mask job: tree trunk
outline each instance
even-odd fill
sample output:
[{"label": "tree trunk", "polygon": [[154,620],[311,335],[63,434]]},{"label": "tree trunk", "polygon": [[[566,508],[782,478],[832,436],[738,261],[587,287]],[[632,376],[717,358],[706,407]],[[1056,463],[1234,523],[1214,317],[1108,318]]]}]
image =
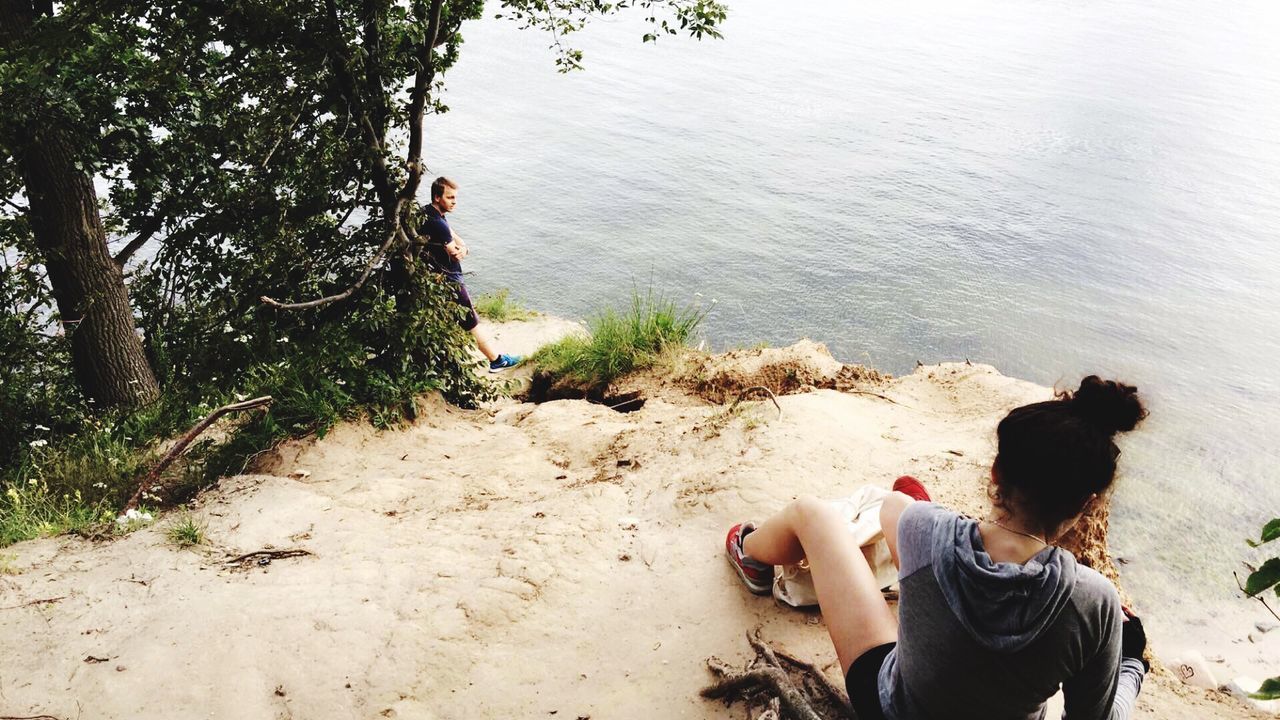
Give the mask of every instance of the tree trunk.
[{"label": "tree trunk", "polygon": [[63,324],[70,343],[75,374],[84,393],[104,407],[134,407],[152,402],[159,396],[159,387],[147,360],[135,324],[122,273],[110,255],[98,211],[96,192],[89,177],[74,165],[68,143],[59,131],[45,128],[23,148],[21,161],[29,203],[32,229],[46,266]]},{"label": "tree trunk", "polygon": [[[49,277],[64,328],[70,342],[74,371],[83,392],[101,407],[135,407],[155,401],[160,390],[138,337],[121,270],[110,257],[91,178],[76,165],[67,132],[48,122],[19,129],[8,145],[18,158],[24,177],[32,230]],[[52,3],[26,0],[0,0],[0,42],[16,46],[31,28],[38,16],[53,13]]]},{"label": "tree trunk", "polygon": [[131,407],[148,404],[160,396],[160,388],[142,349],[142,342],[133,323],[133,311],[124,288],[124,276],[108,251],[91,179],[74,165],[67,142],[60,132],[45,128],[23,149],[22,166],[31,212],[31,227],[44,258],[63,325],[72,346],[72,360],[81,389],[102,407]]}]

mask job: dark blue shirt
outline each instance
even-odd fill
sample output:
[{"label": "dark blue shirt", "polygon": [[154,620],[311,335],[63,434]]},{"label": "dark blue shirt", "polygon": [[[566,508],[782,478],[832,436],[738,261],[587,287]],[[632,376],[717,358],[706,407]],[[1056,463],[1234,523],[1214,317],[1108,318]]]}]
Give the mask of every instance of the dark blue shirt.
[{"label": "dark blue shirt", "polygon": [[462,282],[463,278],[460,262],[449,255],[445,247],[452,239],[452,234],[446,219],[432,204],[425,208],[424,219],[419,229],[419,236],[426,240],[427,257],[429,264],[436,270],[443,273],[453,282]]}]

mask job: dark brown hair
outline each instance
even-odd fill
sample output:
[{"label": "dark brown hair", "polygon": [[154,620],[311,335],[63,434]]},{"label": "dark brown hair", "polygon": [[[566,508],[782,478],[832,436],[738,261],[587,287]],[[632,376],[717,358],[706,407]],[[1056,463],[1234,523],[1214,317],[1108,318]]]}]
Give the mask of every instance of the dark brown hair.
[{"label": "dark brown hair", "polygon": [[993,468],[998,490],[996,505],[1007,510],[1009,501],[1046,531],[1056,528],[1064,521],[1080,513],[1092,495],[1103,493],[1113,484],[1119,450],[1112,439],[1116,433],[1130,431],[1148,414],[1137,395],[1137,388],[1091,375],[1083,379],[1078,390],[1059,392],[1056,399],[1015,408],[1001,421],[997,429],[998,451]]}]

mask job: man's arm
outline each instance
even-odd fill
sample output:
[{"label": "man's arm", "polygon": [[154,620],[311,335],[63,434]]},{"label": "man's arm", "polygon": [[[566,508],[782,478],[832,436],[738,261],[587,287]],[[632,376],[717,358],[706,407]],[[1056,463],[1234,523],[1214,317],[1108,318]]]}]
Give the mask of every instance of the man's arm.
[{"label": "man's arm", "polygon": [[469,249],[465,242],[461,239],[459,235],[451,230],[452,241],[445,245],[446,249],[450,256],[457,260],[461,260],[469,254]]}]

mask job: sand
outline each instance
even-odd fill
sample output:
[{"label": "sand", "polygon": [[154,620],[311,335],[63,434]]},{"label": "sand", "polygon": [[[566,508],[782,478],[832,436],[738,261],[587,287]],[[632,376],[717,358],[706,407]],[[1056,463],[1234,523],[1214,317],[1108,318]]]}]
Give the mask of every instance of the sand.
[{"label": "sand", "polygon": [[[699,699],[710,654],[738,664],[751,653],[743,634],[750,629],[838,677],[839,669],[818,613],[793,610],[744,592],[722,557],[723,533],[732,522],[765,516],[801,493],[835,498],[866,482],[887,486],[903,472],[922,478],[942,503],[979,513],[995,422],[1008,408],[1050,396],[1047,389],[966,363],[926,366],[898,380],[843,368],[813,343],[690,361],[677,379],[661,373],[631,381],[650,398],[640,411],[624,414],[577,399],[533,405],[507,400],[470,412],[427,397],[418,423],[381,433],[362,423],[341,424],[324,438],[288,443],[251,474],[227,479],[200,498],[191,511],[207,527],[208,545],[179,551],[164,539],[168,519],[106,544],[67,537],[27,542],[5,549],[9,573],[0,577],[0,716],[111,718],[744,718],[745,710]],[[1255,717],[1225,693],[1192,689],[1159,671],[1147,679],[1138,717],[1189,719]],[[704,398],[729,394],[723,370],[805,380],[777,401],[747,399],[734,414]],[[543,340],[573,328],[545,319],[497,329],[504,351],[527,352]],[[302,549],[310,555],[229,564],[245,552]]]}]

